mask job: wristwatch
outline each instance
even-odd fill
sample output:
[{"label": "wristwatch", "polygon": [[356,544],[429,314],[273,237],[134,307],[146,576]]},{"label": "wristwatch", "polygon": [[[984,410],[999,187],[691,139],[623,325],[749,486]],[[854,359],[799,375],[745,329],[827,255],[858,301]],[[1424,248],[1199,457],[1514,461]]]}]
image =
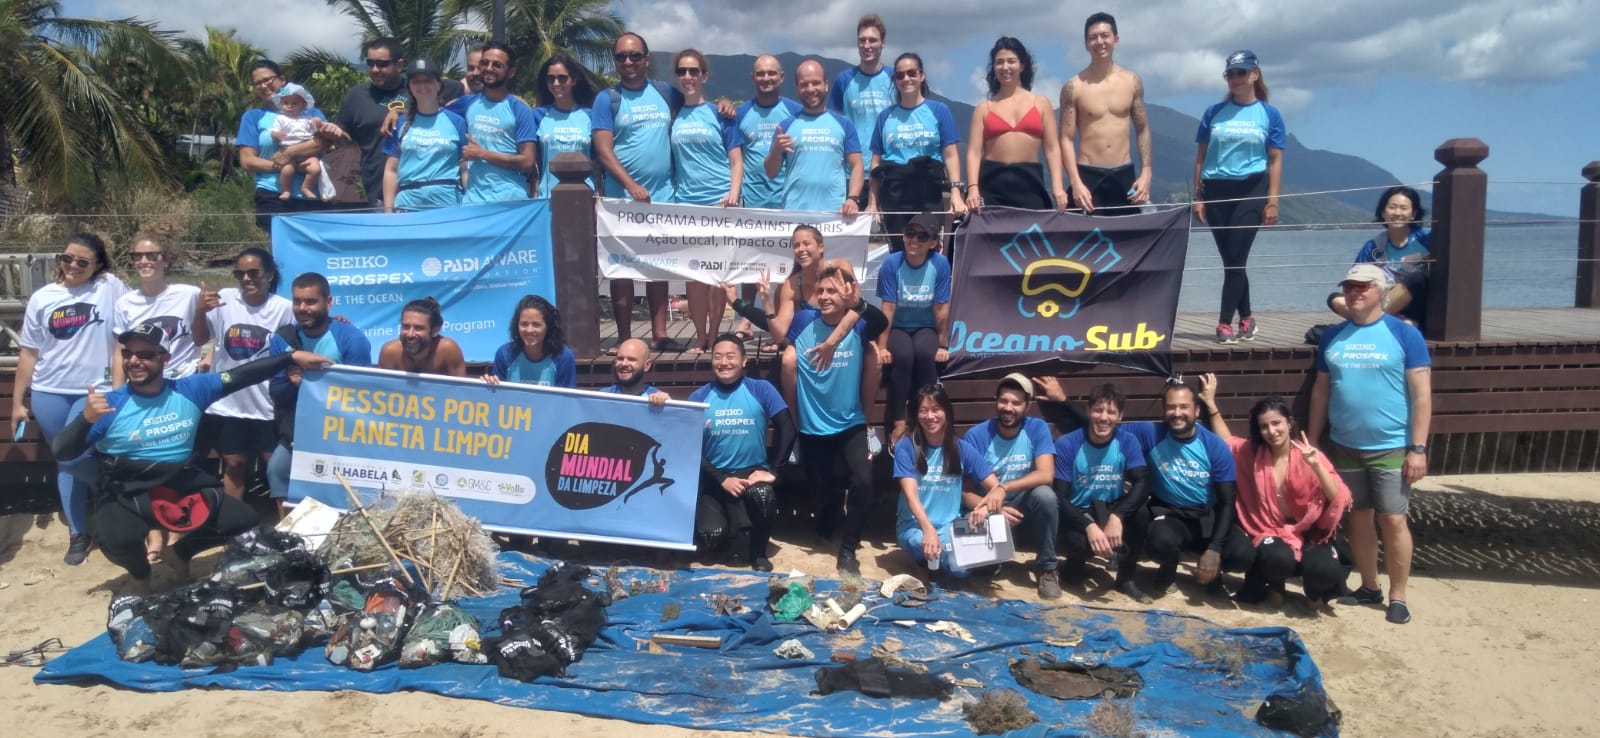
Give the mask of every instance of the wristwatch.
[{"label": "wristwatch", "polygon": [[1407,447],[1407,452],[1425,455],[1427,454],[1428,448],[1426,444],[1412,444]]}]

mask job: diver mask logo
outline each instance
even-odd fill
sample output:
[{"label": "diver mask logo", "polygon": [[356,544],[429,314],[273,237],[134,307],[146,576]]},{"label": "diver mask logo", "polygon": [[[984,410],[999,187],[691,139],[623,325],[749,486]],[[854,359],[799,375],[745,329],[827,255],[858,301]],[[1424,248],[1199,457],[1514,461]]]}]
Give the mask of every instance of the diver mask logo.
[{"label": "diver mask logo", "polygon": [[1096,273],[1108,271],[1123,260],[1113,241],[1096,228],[1068,250],[1059,253],[1039,225],[1035,224],[1016,235],[1000,249],[1001,256],[1022,277],[1017,304],[1018,314],[1024,318],[1071,318],[1078,313],[1083,297]]}]

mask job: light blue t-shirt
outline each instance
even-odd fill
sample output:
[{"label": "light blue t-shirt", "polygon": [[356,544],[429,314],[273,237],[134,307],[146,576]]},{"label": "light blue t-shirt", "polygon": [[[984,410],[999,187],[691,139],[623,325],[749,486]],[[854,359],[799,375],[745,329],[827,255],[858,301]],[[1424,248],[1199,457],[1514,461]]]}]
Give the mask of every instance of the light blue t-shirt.
[{"label": "light blue t-shirt", "polygon": [[1283,149],[1286,145],[1286,128],[1280,113],[1275,107],[1259,100],[1242,107],[1230,99],[1211,106],[1202,117],[1196,136],[1196,143],[1208,144],[1202,171],[1202,179],[1237,180],[1267,171],[1267,149]]},{"label": "light blue t-shirt", "polygon": [[[836,348],[830,366],[821,372],[813,368],[810,361],[799,361],[796,399],[799,409],[800,432],[809,435],[823,436],[837,434],[866,422],[861,400],[861,379],[866,343],[863,337],[865,321],[860,319]],[[835,327],[822,320],[818,311],[805,310],[797,313],[788,333],[788,338],[800,356],[807,356],[809,351],[832,335]]]},{"label": "light blue t-shirt", "polygon": [[466,125],[460,116],[447,110],[432,115],[418,114],[413,121],[403,114],[397,119],[396,133],[385,140],[382,149],[384,155],[398,159],[397,181],[402,186],[412,183],[449,180],[449,184],[439,184],[397,191],[394,201],[396,209],[410,210],[457,205],[462,199],[458,183],[461,152],[467,141]]},{"label": "light blue t-shirt", "polygon": [[1430,231],[1419,226],[1408,228],[1408,235],[1404,244],[1397,246],[1391,243],[1386,230],[1367,242],[1358,253],[1354,263],[1374,263],[1381,267],[1390,277],[1392,281],[1398,281],[1401,277],[1416,274],[1426,274],[1428,270]]},{"label": "light blue t-shirt", "polygon": [[830,111],[844,115],[850,120],[861,140],[871,142],[875,138],[879,117],[882,112],[895,104],[897,95],[893,85],[891,68],[883,66],[877,73],[869,75],[854,66],[839,73],[831,87],[827,106]]},{"label": "light blue t-shirt", "polygon": [[173,463],[184,462],[193,454],[196,436],[204,409],[222,397],[223,382],[220,374],[206,373],[164,382],[161,390],[151,396],[132,392],[132,385],[125,385],[105,395],[108,405],[116,411],[103,416],[90,427],[87,441],[102,453],[131,459]]},{"label": "light blue t-shirt", "polygon": [[1212,502],[1212,482],[1236,482],[1234,457],[1227,444],[1209,430],[1197,426],[1195,434],[1186,440],[1174,438],[1164,424],[1153,422],[1123,423],[1119,430],[1128,432],[1145,451],[1147,464],[1152,470],[1152,495],[1155,500],[1172,507],[1191,508],[1206,506]]},{"label": "light blue t-shirt", "polygon": [[766,441],[770,418],[788,409],[776,388],[767,381],[745,377],[730,387],[713,381],[695,390],[690,396],[689,401],[707,403],[703,450],[704,459],[718,471],[731,472],[767,465]]},{"label": "light blue t-shirt", "polygon": [[1034,472],[1037,457],[1041,455],[1054,455],[1054,448],[1048,423],[1038,417],[1024,416],[1018,434],[1013,438],[1005,438],[999,431],[998,420],[992,418],[969,429],[963,437],[963,442],[971,445],[982,454],[985,461],[993,470],[1001,484],[1006,484]]},{"label": "light blue t-shirt", "polygon": [[296,331],[303,349],[331,359],[335,363],[344,363],[343,353],[332,330],[325,330],[321,336],[313,337],[309,336],[301,329],[297,327]]},{"label": "light blue t-shirt", "polygon": [[[278,114],[275,110],[267,108],[253,108],[245,112],[241,117],[239,128],[234,146],[256,148],[260,157],[270,159],[280,145],[271,137],[271,130]],[[256,189],[273,193],[279,193],[277,169],[266,172],[258,172],[253,174]],[[303,199],[301,191],[304,175],[297,172],[292,181],[292,198]],[[321,120],[327,120],[319,109],[309,108],[304,115]]]},{"label": "light blue t-shirt", "polygon": [[1104,446],[1090,442],[1084,429],[1080,429],[1064,435],[1055,442],[1055,478],[1070,482],[1072,493],[1069,504],[1081,509],[1087,509],[1096,501],[1112,502],[1123,496],[1125,474],[1127,470],[1146,466],[1145,454],[1137,439],[1123,428],[1119,428]]},{"label": "light blue t-shirt", "polygon": [[719,119],[715,103],[701,103],[683,107],[672,125],[670,137],[675,196],[673,202],[691,205],[718,205],[731,189],[731,159],[745,143],[738,127],[733,121]]},{"label": "light blue t-shirt", "polygon": [[932,100],[925,100],[915,107],[907,108],[897,104],[884,110],[877,119],[876,134],[872,139],[871,151],[887,163],[904,164],[917,157],[925,156],[943,162],[943,147],[960,141],[959,131],[948,107],[943,103]]},{"label": "light blue t-shirt", "polygon": [[[509,96],[499,101],[490,100],[483,92],[464,96],[452,102],[447,108],[465,119],[469,135],[483,148],[501,154],[516,155],[522,143],[537,142],[537,126],[532,108],[514,96]],[[528,199],[526,172],[501,167],[486,161],[476,160],[468,163],[467,183],[462,199],[463,204]]]},{"label": "light blue t-shirt", "polygon": [[[969,444],[958,443],[961,474],[948,474],[944,472],[943,447],[931,447],[926,450],[927,472],[918,473],[916,464],[917,452],[909,434],[896,442],[895,451],[894,476],[896,480],[907,478],[916,479],[919,500],[930,523],[938,529],[953,522],[961,515],[962,475],[978,483],[994,472],[979,452]],[[897,510],[897,532],[919,527],[902,493],[899,498]]]},{"label": "light blue t-shirt", "polygon": [[742,153],[744,173],[741,196],[744,207],[775,209],[782,208],[782,184],[784,173],[781,169],[777,177],[767,177],[763,162],[770,151],[774,136],[780,123],[799,113],[803,108],[797,101],[781,96],[777,103],[770,107],[763,107],[751,98],[738,107],[734,117],[744,142]]},{"label": "light blue t-shirt", "polygon": [[515,342],[508,342],[497,349],[490,371],[502,380],[538,386],[576,387],[575,357],[569,347],[563,346],[560,352],[553,355],[546,355],[537,361],[529,359],[520,345]]},{"label": "light blue t-shirt", "polygon": [[[674,203],[670,133],[673,101],[681,102],[681,93],[668,87],[665,98],[656,84],[648,83],[640,91],[618,86],[602,91],[597,95],[592,111],[591,119],[594,131],[610,131],[613,135],[613,150],[622,167],[637,183],[648,191],[652,202]],[[629,197],[627,192],[615,178],[607,177],[604,196],[619,198]],[[614,119],[612,112],[612,98],[620,95],[620,106]]]},{"label": "light blue t-shirt", "polygon": [[941,253],[930,253],[920,267],[912,267],[906,261],[904,252],[895,252],[886,257],[879,269],[877,295],[881,301],[894,303],[893,327],[909,332],[927,328],[936,328],[933,305],[950,303],[951,270],[948,260]]},{"label": "light blue t-shirt", "polygon": [[1399,449],[1409,445],[1410,402],[1406,379],[1407,370],[1432,365],[1427,346],[1419,330],[1395,316],[1386,314],[1373,323],[1361,326],[1348,321],[1324,333],[1315,360],[1316,372],[1329,374],[1330,388],[1328,416],[1331,440],[1346,448],[1363,451],[1385,451]]},{"label": "light blue t-shirt", "polygon": [[829,111],[813,115],[800,113],[780,123],[780,129],[793,139],[794,149],[784,155],[784,163],[780,174],[783,184],[781,207],[786,210],[837,211],[847,198],[851,169],[848,162],[849,154],[861,154],[861,149],[856,127],[845,116]]},{"label": "light blue t-shirt", "polygon": [[[542,199],[548,199],[560,181],[550,172],[550,163],[557,156],[563,153],[575,152],[593,158],[591,110],[585,108],[563,111],[551,105],[535,109],[536,124],[539,152],[539,165],[540,175],[536,197]],[[595,178],[591,174],[587,181],[592,190],[595,186]]]}]

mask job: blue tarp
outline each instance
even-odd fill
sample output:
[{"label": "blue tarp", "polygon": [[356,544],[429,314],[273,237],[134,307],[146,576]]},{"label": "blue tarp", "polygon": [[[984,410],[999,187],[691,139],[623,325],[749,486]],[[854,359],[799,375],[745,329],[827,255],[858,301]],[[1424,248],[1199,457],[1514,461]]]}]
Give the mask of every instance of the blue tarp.
[{"label": "blue tarp", "polygon": [[[614,602],[599,640],[562,678],[542,678],[531,684],[500,678],[494,667],[449,664],[404,671],[392,665],[367,674],[327,663],[319,646],[266,667],[242,667],[224,674],[153,664],[124,663],[117,658],[108,635],[102,635],[47,664],[35,677],[40,684],[106,683],[151,692],[207,687],[249,690],[352,690],[383,694],[408,689],[519,706],[688,728],[774,732],[821,736],[973,735],[958,705],[985,690],[959,687],[954,700],[875,699],[852,692],[813,697],[815,671],[836,651],[866,652],[890,637],[905,643],[900,656],[939,672],[1022,693],[1043,722],[1007,735],[1033,737],[1083,735],[1094,700],[1059,701],[1018,687],[1007,666],[1025,650],[1138,670],[1146,686],[1131,702],[1140,731],[1190,736],[1274,735],[1250,717],[1269,694],[1291,694],[1305,685],[1321,690],[1321,675],[1299,637],[1289,628],[1226,629],[1199,618],[1164,612],[1136,612],[987,598],[967,593],[943,591],[939,600],[920,608],[898,607],[872,593],[866,601],[871,610],[855,627],[865,641],[853,641],[803,623],[776,623],[765,609],[766,578],[746,572],[699,569],[672,573],[670,588]],[[668,646],[669,654],[649,653],[641,647],[656,632],[723,636],[720,650]],[[518,599],[514,589],[461,603],[487,624]],[[534,583],[546,564],[515,554],[501,554],[504,574]],[[714,616],[709,600],[714,593],[741,595],[756,611],[737,616]],[[770,653],[779,641],[796,637],[817,655],[813,661],[783,660]],[[927,630],[923,625],[940,620],[957,621],[973,634],[976,644]],[[1217,661],[1227,652],[1245,664],[1230,675]],[[672,602],[682,606],[679,619],[663,623],[662,608]],[[628,568],[623,579],[648,579],[656,573]],[[1046,645],[1046,637],[1056,644],[1081,639],[1073,648]],[[833,583],[818,581],[818,589],[826,593]]]}]

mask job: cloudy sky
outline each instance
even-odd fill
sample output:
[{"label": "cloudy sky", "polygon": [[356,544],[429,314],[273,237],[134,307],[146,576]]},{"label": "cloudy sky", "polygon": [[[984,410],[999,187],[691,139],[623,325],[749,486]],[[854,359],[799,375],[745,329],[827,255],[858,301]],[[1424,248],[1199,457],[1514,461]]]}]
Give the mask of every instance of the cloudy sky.
[{"label": "cloudy sky", "polygon": [[[945,96],[979,100],[987,51],[998,35],[1015,35],[1027,44],[1039,63],[1035,89],[1053,95],[1061,80],[1087,63],[1081,40],[1083,18],[1098,9],[1116,14],[1122,41],[1116,58],[1144,76],[1149,100],[1196,115],[1226,91],[1220,73],[1225,54],[1241,47],[1255,51],[1291,132],[1309,147],[1359,155],[1385,167],[1407,182],[1426,182],[1439,170],[1431,151],[1449,137],[1478,137],[1490,144],[1491,207],[1576,215],[1580,169],[1600,154],[1600,0],[1253,0],[1108,2],[1065,5],[1058,0],[940,0],[774,2],[770,0],[617,0],[616,8],[659,51],[693,46],[711,54],[794,50],[854,61],[854,24],[862,12],[878,12],[887,21],[889,54],[917,50],[927,62],[931,85]],[[319,0],[255,0],[247,5],[209,0],[64,0],[65,14],[110,17],[135,16],[183,31],[201,32],[206,25],[232,26],[276,56],[306,44],[342,50],[353,46],[354,25]]]}]

